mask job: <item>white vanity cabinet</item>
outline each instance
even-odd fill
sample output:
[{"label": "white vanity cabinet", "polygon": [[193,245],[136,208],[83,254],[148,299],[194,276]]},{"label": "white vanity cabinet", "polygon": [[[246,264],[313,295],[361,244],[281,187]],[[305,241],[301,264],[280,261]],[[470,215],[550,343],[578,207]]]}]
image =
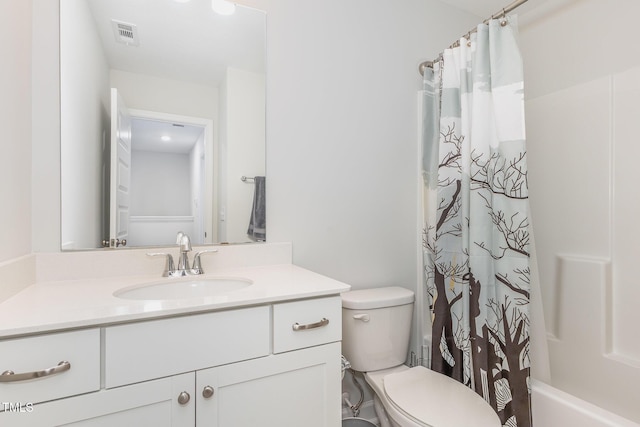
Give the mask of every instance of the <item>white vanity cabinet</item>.
[{"label": "white vanity cabinet", "polygon": [[341,299],[337,297],[324,298],[277,304],[273,304],[273,354],[266,357],[204,370],[196,372],[196,389],[197,405],[196,425],[210,427],[262,426],[271,427],[338,427],[341,423],[340,403],[341,389]]},{"label": "white vanity cabinet", "polygon": [[[341,304],[339,296],[325,297],[121,324],[70,333],[82,333],[92,338],[96,351],[101,355],[90,376],[93,386],[78,391],[78,396],[46,394],[45,399],[58,399],[35,404],[29,412],[6,411],[0,414],[0,425],[23,426],[48,426],[69,425],[86,427],[123,425],[154,426],[281,427],[294,426],[328,427],[340,425],[340,377]],[[26,382],[35,390],[46,386],[46,377]],[[10,389],[0,387],[2,399],[15,402]],[[32,402],[28,393],[19,395],[23,402]],[[70,371],[59,374],[58,378],[74,373],[73,362]],[[20,355],[20,349],[13,348],[12,353]],[[4,364],[0,362],[0,371],[4,370]]]},{"label": "white vanity cabinet", "polygon": [[195,426],[194,404],[181,404],[177,401],[180,394],[187,391],[191,397],[194,391],[194,373],[188,373],[113,389],[94,392],[34,405],[32,411],[0,413],[0,425],[16,427],[44,427],[63,426],[86,427],[136,426],[170,427],[177,426]]}]

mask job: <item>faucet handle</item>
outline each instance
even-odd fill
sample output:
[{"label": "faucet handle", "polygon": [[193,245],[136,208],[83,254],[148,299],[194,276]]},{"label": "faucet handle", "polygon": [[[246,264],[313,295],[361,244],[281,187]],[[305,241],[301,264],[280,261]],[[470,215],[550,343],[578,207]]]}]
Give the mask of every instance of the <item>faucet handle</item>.
[{"label": "faucet handle", "polygon": [[204,272],[201,265],[201,255],[207,253],[211,253],[218,252],[218,250],[216,249],[208,249],[210,250],[205,250],[199,251],[195,253],[193,261],[192,270],[193,274],[204,274]]},{"label": "faucet handle", "polygon": [[163,273],[163,277],[167,277],[173,273],[174,273],[175,269],[174,262],[172,255],[168,253],[147,253],[147,256],[155,257],[156,256],[166,256],[165,269]]}]

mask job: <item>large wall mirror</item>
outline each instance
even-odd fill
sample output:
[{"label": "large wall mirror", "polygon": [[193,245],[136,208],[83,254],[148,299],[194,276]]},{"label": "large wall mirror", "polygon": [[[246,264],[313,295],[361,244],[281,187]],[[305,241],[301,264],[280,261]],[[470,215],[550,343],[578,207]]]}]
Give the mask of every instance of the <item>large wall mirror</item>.
[{"label": "large wall mirror", "polygon": [[61,128],[61,250],[76,250],[109,247],[174,245],[178,230],[188,234],[194,244],[251,242],[264,240],[265,108],[266,12],[238,5],[230,16],[212,10],[212,0],[60,0]]}]

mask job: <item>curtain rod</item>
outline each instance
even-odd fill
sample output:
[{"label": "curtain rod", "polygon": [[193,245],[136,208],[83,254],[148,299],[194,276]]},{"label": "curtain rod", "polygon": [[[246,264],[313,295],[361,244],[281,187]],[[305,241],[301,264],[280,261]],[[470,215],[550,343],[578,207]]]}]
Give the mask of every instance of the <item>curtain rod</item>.
[{"label": "curtain rod", "polygon": [[[491,17],[484,20],[483,23],[488,23],[492,19],[496,19],[500,17],[505,17],[507,13],[509,13],[528,1],[529,0],[516,0],[511,3],[500,11],[491,16]],[[425,68],[432,68],[434,63],[440,59],[438,59],[431,61],[427,61],[420,63],[418,68],[421,75],[424,75]],[[472,29],[463,36],[471,36],[469,35],[477,31],[477,27]],[[448,47],[451,48],[456,47],[460,41],[458,40]]]}]

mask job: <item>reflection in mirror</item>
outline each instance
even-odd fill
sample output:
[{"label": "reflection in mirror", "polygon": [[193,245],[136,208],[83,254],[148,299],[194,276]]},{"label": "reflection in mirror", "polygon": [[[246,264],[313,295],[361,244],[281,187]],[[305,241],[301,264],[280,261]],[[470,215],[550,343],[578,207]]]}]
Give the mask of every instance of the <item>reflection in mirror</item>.
[{"label": "reflection in mirror", "polygon": [[[105,246],[141,246],[174,244],[177,231],[188,233],[194,243],[245,242],[255,240],[246,233],[254,210],[255,185],[252,180],[241,181],[242,176],[265,176],[265,49],[266,17],[264,12],[237,5],[234,15],[222,16],[211,10],[211,0],[191,0],[187,3],[170,0],[60,0],[61,128],[62,250],[91,249]],[[114,92],[121,100],[119,109],[114,109]],[[125,147],[126,155],[118,154]]]},{"label": "reflection in mirror", "polygon": [[175,243],[175,237],[180,230],[191,237],[192,245],[212,242],[203,225],[212,223],[211,206],[206,205],[205,194],[212,190],[204,178],[212,172],[207,170],[205,161],[207,149],[210,145],[212,121],[203,121],[199,123],[198,119],[183,118],[131,110],[131,175],[130,184],[129,221],[126,238],[128,246],[159,245],[170,245]]}]

